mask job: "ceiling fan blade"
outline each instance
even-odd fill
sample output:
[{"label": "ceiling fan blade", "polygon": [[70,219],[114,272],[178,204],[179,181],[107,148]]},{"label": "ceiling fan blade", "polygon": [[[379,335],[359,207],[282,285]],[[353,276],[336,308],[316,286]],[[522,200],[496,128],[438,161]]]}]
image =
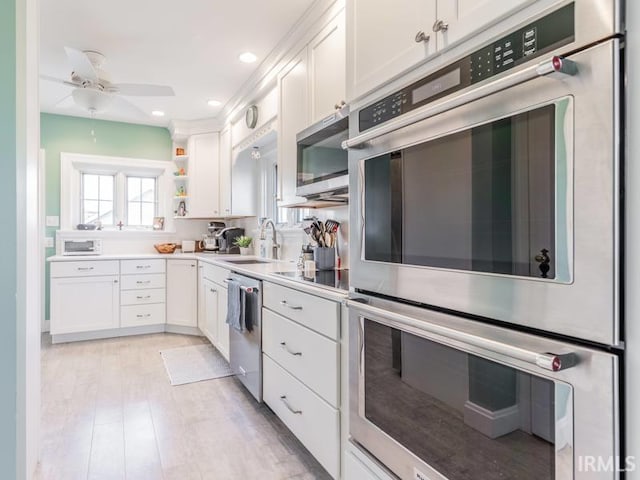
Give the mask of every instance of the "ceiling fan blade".
[{"label": "ceiling fan blade", "polygon": [[74,73],[81,77],[94,83],[98,83],[98,77],[94,68],[91,62],[87,56],[83,51],[69,47],[64,47],[68,58]]},{"label": "ceiling fan blade", "polygon": [[74,87],[81,87],[81,85],[73,82],[45,75],[40,75],[40,79],[41,79]]},{"label": "ceiling fan blade", "polygon": [[129,96],[174,96],[175,93],[172,87],[168,86],[145,84],[129,84],[126,83],[122,84],[115,84],[111,85],[114,91],[119,94]]},{"label": "ceiling fan blade", "polygon": [[71,108],[75,106],[75,102],[74,102],[71,94],[69,94],[58,101],[55,105],[56,108]]},{"label": "ceiling fan blade", "polygon": [[113,112],[119,112],[119,113],[132,115],[137,117],[140,119],[148,119],[149,115],[145,112],[132,103],[125,99],[116,95],[113,99],[110,109]]}]

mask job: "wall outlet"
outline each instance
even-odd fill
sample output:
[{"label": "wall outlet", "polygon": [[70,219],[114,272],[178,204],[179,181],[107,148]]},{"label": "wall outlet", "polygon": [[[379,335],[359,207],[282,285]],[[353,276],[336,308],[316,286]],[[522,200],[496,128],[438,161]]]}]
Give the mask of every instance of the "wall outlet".
[{"label": "wall outlet", "polygon": [[59,216],[46,216],[46,226],[49,227],[59,227],[60,223],[59,220]]},{"label": "wall outlet", "polygon": [[54,246],[54,238],[52,237],[45,237],[44,243],[44,247],[47,248],[53,248]]}]

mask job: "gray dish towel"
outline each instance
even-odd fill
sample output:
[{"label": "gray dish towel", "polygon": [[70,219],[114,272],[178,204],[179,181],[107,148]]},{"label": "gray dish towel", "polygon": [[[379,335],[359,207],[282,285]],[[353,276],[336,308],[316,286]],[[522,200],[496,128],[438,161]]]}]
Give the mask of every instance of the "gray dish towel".
[{"label": "gray dish towel", "polygon": [[244,331],[243,319],[244,309],[244,295],[241,294],[240,283],[234,280],[228,280],[228,309],[226,323],[231,327],[240,332]]}]

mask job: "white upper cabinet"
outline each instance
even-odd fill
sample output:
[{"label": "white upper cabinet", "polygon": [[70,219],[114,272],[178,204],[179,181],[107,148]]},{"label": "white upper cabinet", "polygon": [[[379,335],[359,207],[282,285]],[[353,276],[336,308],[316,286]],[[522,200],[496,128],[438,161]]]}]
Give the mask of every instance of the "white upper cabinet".
[{"label": "white upper cabinet", "polygon": [[219,143],[220,154],[219,155],[219,211],[221,216],[226,216],[231,215],[232,211],[231,198],[231,164],[232,160],[231,149],[231,127],[227,127],[220,132]]},{"label": "white upper cabinet", "polygon": [[308,44],[310,92],[311,122],[315,122],[329,115],[345,102],[346,96],[345,22],[345,14],[343,10]]},{"label": "white upper cabinet", "polygon": [[347,96],[349,100],[360,97],[425,60],[430,56],[467,38],[535,0],[393,0],[347,0]]},{"label": "white upper cabinet", "polygon": [[284,205],[304,200],[295,195],[296,183],[296,176],[297,150],[296,137],[297,133],[308,126],[310,122],[307,48],[304,48],[283,70],[278,76],[279,104],[278,153],[278,200]]},{"label": "white upper cabinet", "polygon": [[[347,4],[347,61],[348,69],[347,73],[348,97],[352,99],[357,97],[435,53],[436,47],[433,37],[432,26],[436,20],[436,0],[349,0]],[[454,0],[447,0],[454,4]]]},{"label": "white upper cabinet", "polygon": [[199,134],[189,137],[188,146],[189,164],[188,168],[189,180],[187,191],[187,217],[200,218],[221,217],[219,198],[219,134],[215,133]]}]

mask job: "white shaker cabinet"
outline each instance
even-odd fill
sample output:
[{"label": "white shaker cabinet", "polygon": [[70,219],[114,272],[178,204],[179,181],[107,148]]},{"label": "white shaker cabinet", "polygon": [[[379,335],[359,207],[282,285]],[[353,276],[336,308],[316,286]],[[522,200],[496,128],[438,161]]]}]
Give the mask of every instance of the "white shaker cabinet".
[{"label": "white shaker cabinet", "polygon": [[347,0],[347,96],[350,101],[360,97],[422,62],[434,54],[452,46],[497,22],[535,0],[397,0],[391,3],[387,0]]},{"label": "white shaker cabinet", "polygon": [[307,49],[305,48],[285,67],[278,77],[279,102],[278,155],[277,163],[278,169],[278,199],[283,206],[305,200],[295,195],[297,181],[296,180],[297,150],[296,137],[297,133],[308,126],[310,118],[309,112],[308,73]]},{"label": "white shaker cabinet", "polygon": [[346,49],[345,26],[345,14],[343,9],[337,16],[332,19],[308,45],[311,123],[318,121],[329,115],[345,104],[346,94],[346,64],[345,53]]},{"label": "white shaker cabinet", "polygon": [[167,264],[167,323],[174,325],[190,327],[197,327],[197,261],[195,260],[178,260],[168,259]]},{"label": "white shaker cabinet", "polygon": [[227,309],[227,289],[224,283],[230,272],[226,269],[201,262],[199,266],[198,326],[201,331],[218,350],[222,354],[225,359],[229,360],[229,328],[226,323]]},{"label": "white shaker cabinet", "polygon": [[208,339],[215,345],[218,344],[218,315],[219,289],[218,285],[208,279],[204,279],[202,285],[202,317],[199,322],[200,328]]},{"label": "white shaker cabinet", "polygon": [[231,190],[232,180],[231,176],[232,160],[231,137],[231,130],[228,125],[225,129],[220,132],[219,141],[219,176],[218,180],[219,186],[219,208],[220,216],[227,216],[232,215],[232,199]]},{"label": "white shaker cabinet", "polygon": [[51,278],[51,334],[55,335],[113,329],[119,327],[120,292],[119,275],[69,277]]},{"label": "white shaker cabinet", "polygon": [[228,306],[227,299],[228,292],[227,288],[218,285],[217,321],[217,341],[218,339],[217,347],[220,352],[227,361],[229,360],[229,352],[230,344],[229,327],[226,321]]},{"label": "white shaker cabinet", "polygon": [[187,217],[196,218],[220,217],[219,184],[219,137],[217,132],[193,135],[188,140],[189,165],[188,166],[189,182],[187,190]]}]

